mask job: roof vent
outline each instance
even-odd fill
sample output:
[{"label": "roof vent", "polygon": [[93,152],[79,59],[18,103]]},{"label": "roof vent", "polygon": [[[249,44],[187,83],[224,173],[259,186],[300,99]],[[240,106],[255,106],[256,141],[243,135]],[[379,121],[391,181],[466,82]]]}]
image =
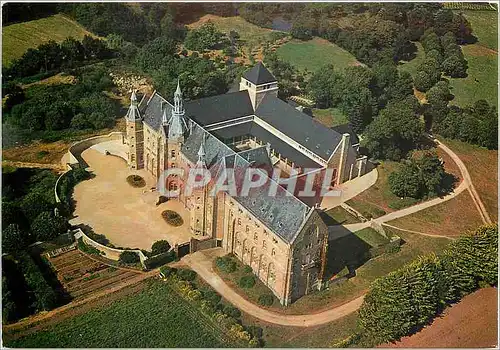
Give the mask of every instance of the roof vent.
[{"label": "roof vent", "polygon": [[309,141],[309,137],[306,137],[305,140],[306,142]]},{"label": "roof vent", "polygon": [[274,218],[273,214],[270,214],[269,217],[271,220]]},{"label": "roof vent", "polygon": [[256,200],[254,198],[252,201],[252,205],[255,205],[256,204]]},{"label": "roof vent", "polygon": [[319,149],[320,148],[320,144],[317,144],[316,147],[316,149]]},{"label": "roof vent", "polygon": [[278,222],[278,225],[281,229],[283,227],[283,223],[282,222]]}]

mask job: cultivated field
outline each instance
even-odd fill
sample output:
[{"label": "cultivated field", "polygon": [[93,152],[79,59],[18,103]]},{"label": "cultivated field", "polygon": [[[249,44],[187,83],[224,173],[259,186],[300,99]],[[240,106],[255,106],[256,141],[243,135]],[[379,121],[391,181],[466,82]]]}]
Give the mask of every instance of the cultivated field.
[{"label": "cultivated field", "polygon": [[49,17],[31,21],[13,24],[3,27],[2,32],[2,61],[3,65],[7,65],[13,60],[22,56],[27,49],[36,47],[51,40],[58,42],[62,42],[65,38],[70,37],[80,40],[86,35],[93,35],[77,23],[60,14]]},{"label": "cultivated field", "polygon": [[332,64],[335,68],[340,69],[350,66],[355,66],[360,64],[351,53],[324,39],[319,38],[315,38],[309,41],[305,41],[293,40],[279,47],[276,51],[279,57],[295,66],[297,68],[301,70],[307,69],[312,72],[317,70],[327,64]]},{"label": "cultivated field", "polygon": [[49,319],[47,324],[38,326],[35,333],[25,329],[23,336],[19,338],[15,335],[4,337],[6,345],[10,347],[68,347],[72,348],[81,347],[95,348],[107,347],[136,348],[159,347],[165,348],[172,347],[235,347],[242,346],[228,341],[223,330],[173,291],[165,282],[157,280],[147,280],[139,285],[128,287],[116,293],[110,294],[95,302],[94,306],[87,304],[67,317],[53,320]]},{"label": "cultivated field", "polygon": [[110,288],[117,283],[122,283],[137,276],[139,272],[132,271],[108,266],[92,259],[78,250],[74,250],[56,257],[48,259],[57,272],[57,276],[64,288],[70,295],[75,300],[83,299],[93,294]]}]

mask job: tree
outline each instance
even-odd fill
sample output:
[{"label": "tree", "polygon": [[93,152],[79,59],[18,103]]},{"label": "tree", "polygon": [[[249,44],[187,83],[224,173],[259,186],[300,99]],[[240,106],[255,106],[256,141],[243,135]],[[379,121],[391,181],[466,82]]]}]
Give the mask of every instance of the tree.
[{"label": "tree", "polygon": [[463,54],[451,54],[443,61],[442,66],[443,72],[447,75],[453,78],[463,78],[467,76],[467,70],[468,66],[467,61],[463,56]]},{"label": "tree", "polygon": [[438,123],[448,114],[447,107],[451,95],[449,85],[446,81],[440,81],[435,85],[427,92],[426,97],[427,101],[426,108],[424,115],[426,123],[426,129],[431,129],[434,122]]},{"label": "tree", "polygon": [[120,254],[119,259],[120,262],[126,264],[134,264],[139,262],[140,260],[138,254],[132,251],[125,250]]},{"label": "tree", "polygon": [[418,168],[415,164],[411,163],[404,163],[398,171],[392,172],[389,176],[389,183],[392,194],[393,193],[399,197],[404,198],[410,197],[413,198],[419,198],[421,191],[421,184],[420,173]]},{"label": "tree", "polygon": [[202,52],[206,50],[217,48],[225,47],[228,43],[228,39],[223,33],[219,32],[213,23],[209,21],[201,26],[200,28],[191,30],[187,34],[184,44],[187,49]]},{"label": "tree", "polygon": [[423,135],[423,126],[416,114],[411,102],[406,104],[404,101],[391,101],[387,106],[368,126],[365,131],[365,137],[362,143],[368,150],[371,156],[378,159],[384,159],[399,160],[418,145]]},{"label": "tree", "polygon": [[13,253],[24,248],[28,242],[28,238],[25,233],[21,231],[21,230],[17,224],[12,224],[2,229],[2,246],[3,252],[9,253]]},{"label": "tree", "polygon": [[438,62],[435,58],[426,57],[423,63],[417,68],[417,72],[414,78],[414,83],[417,90],[425,92],[429,89],[440,80],[441,76],[441,71],[440,66]]},{"label": "tree", "polygon": [[21,201],[20,207],[23,213],[26,217],[31,222],[37,218],[41,213],[52,210],[52,205],[46,200],[44,195],[39,193],[31,192],[25,196]]},{"label": "tree", "polygon": [[167,240],[160,240],[153,243],[151,250],[153,255],[155,255],[167,252],[169,251],[171,247]]},{"label": "tree", "polygon": [[49,241],[55,238],[59,235],[66,232],[69,226],[65,218],[60,216],[56,216],[51,212],[43,212],[39,215],[38,215],[31,225],[31,231],[39,241]]}]

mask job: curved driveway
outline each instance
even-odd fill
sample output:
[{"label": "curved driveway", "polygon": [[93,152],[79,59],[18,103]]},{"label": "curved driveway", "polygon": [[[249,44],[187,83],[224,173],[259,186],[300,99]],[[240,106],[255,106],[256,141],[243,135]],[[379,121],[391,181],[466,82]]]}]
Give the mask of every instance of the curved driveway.
[{"label": "curved driveway", "polygon": [[[185,262],[216,290],[220,294],[227,300],[245,312],[264,321],[285,326],[307,327],[320,325],[328,323],[343,317],[359,309],[363,301],[364,296],[359,297],[342,305],[322,312],[303,315],[292,315],[278,314],[262,308],[255,304],[250,302],[237,293],[222,280],[212,268],[212,258],[206,255],[202,250],[193,254],[185,256],[181,261]],[[481,214],[484,223],[491,223],[491,220],[485,208],[472,184],[470,176],[465,165],[454,152],[438,140],[433,139],[437,144],[437,146],[444,150],[455,162],[458,166],[462,175],[463,180],[459,186],[451,193],[441,198],[437,198],[385,215],[373,220],[381,224],[392,220],[408,215],[444,202],[453,198],[465,190],[469,190],[476,206]],[[354,232],[369,226],[370,222],[347,225],[343,226],[352,232]],[[218,254],[222,255],[223,252],[221,248],[216,248]]]}]

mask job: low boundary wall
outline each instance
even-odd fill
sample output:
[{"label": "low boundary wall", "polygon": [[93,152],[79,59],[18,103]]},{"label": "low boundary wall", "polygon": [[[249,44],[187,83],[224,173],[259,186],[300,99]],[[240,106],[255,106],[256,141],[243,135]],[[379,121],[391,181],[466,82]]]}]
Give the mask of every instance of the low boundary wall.
[{"label": "low boundary wall", "polygon": [[135,252],[139,256],[141,264],[145,269],[146,267],[144,261],[148,259],[141,250],[134,249],[129,249],[125,250],[114,248],[108,247],[97,242],[96,242],[89,237],[80,229],[73,230],[73,233],[76,241],[81,237],[84,243],[93,247],[97,249],[103,253],[103,256],[111,260],[118,261],[121,253],[128,251]]},{"label": "low boundary wall", "polygon": [[68,153],[69,157],[68,161],[70,165],[77,164],[87,169],[88,165],[81,156],[81,153],[88,148],[96,144],[108,141],[119,140],[123,141],[124,136],[122,132],[112,132],[107,135],[102,135],[89,138],[79,141],[75,143],[69,148]]}]

